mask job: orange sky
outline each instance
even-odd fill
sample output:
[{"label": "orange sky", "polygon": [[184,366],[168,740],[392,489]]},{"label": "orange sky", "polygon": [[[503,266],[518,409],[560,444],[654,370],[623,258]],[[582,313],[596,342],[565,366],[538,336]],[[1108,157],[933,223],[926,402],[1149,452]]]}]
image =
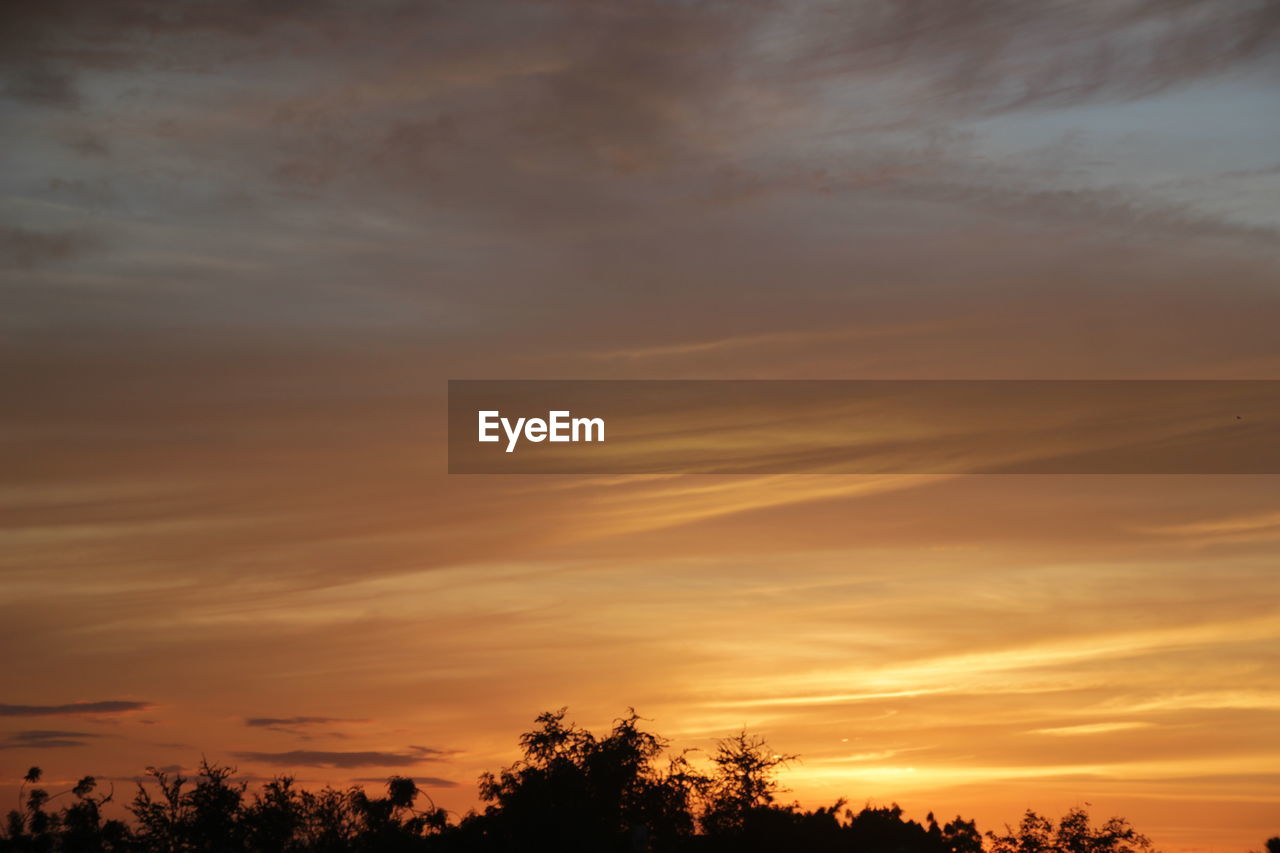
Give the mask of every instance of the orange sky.
[{"label": "orange sky", "polygon": [[1124,814],[1166,850],[1254,850],[1280,829],[1280,489],[1275,476],[451,477],[445,474],[444,382],[456,378],[1278,378],[1276,5],[1252,2],[1063,4],[1024,14],[985,5],[761,4],[739,14],[705,4],[490,3],[362,9],[337,4],[298,22],[232,3],[172,16],[147,0],[31,6],[2,26],[6,165],[0,189],[0,400],[5,416],[0,521],[0,776],[14,781],[33,763],[55,781],[90,773],[126,781],[148,764],[193,767],[202,753],[254,777],[289,771],[315,785],[411,773],[449,809],[470,808],[477,774],[513,760],[517,736],[539,711],[568,705],[578,723],[601,728],[632,705],[678,747],[704,747],[744,726],[801,757],[784,779],[803,804],[897,800],[913,815],[962,813],[991,830],[1030,807],[1056,815],[1087,801],[1096,815]]}]

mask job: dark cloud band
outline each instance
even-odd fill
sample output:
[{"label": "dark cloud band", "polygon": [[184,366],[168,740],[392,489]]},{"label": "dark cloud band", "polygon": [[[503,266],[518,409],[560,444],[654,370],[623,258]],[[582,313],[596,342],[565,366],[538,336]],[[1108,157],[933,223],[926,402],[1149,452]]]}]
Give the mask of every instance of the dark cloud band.
[{"label": "dark cloud band", "polygon": [[326,751],[296,750],[281,752],[237,752],[233,754],[237,759],[283,767],[359,768],[364,767],[403,767],[440,759],[441,751],[423,747],[411,747],[409,752],[359,751]]}]

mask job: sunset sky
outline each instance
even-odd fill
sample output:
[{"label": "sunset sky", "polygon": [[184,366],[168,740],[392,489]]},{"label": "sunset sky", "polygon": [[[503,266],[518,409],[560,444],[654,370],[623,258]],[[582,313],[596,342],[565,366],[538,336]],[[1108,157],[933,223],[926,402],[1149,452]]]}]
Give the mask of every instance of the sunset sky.
[{"label": "sunset sky", "polygon": [[1126,815],[1164,851],[1247,851],[1280,832],[1280,476],[448,476],[444,401],[447,379],[1280,378],[1280,4],[1263,0],[652,2],[279,3],[45,0],[6,3],[0,15],[0,407],[0,804],[30,764],[43,766],[50,790],[87,773],[114,780],[119,800],[145,765],[194,767],[203,753],[253,779],[290,771],[311,786],[411,775],[456,813],[475,805],[475,778],[516,758],[516,739],[538,712],[567,705],[576,722],[599,729],[633,706],[676,746],[705,748],[744,727],[800,757],[783,780],[804,805],[899,801],[911,816],[963,814],[994,830],[1031,807],[1055,816],[1087,802],[1095,816]]}]

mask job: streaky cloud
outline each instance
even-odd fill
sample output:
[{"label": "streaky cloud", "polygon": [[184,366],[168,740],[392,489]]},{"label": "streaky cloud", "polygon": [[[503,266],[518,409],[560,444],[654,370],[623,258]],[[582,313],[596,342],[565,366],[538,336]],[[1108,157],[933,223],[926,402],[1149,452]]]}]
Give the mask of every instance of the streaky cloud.
[{"label": "streaky cloud", "polygon": [[18,717],[99,714],[117,714],[148,709],[154,707],[153,703],[142,701],[107,700],[103,701],[78,702],[53,705],[34,705],[0,704],[0,717]]},{"label": "streaky cloud", "polygon": [[279,766],[296,766],[334,768],[384,767],[403,767],[440,759],[444,752],[436,749],[410,746],[408,752],[364,751],[330,751],[296,750],[280,752],[255,752],[249,751],[232,753],[237,759]]}]

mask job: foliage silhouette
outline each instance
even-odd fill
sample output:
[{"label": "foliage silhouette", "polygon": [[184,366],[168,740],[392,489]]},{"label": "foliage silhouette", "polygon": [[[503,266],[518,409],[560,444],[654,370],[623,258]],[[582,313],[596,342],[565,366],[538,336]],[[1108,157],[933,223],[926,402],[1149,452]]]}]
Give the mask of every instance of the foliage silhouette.
[{"label": "foliage silhouette", "polygon": [[[941,825],[930,813],[924,824],[904,818],[900,806],[847,808],[844,800],[812,810],[781,803],[777,772],[797,757],[776,752],[762,739],[743,732],[720,741],[702,772],[687,753],[670,754],[668,741],[642,727],[642,719],[632,710],[600,737],[568,721],[565,709],[539,715],[534,728],[519,738],[524,757],[495,773],[484,773],[478,784],[484,809],[451,821],[409,777],[392,776],[382,796],[370,796],[362,788],[303,790],[288,776],[275,777],[254,791],[229,768],[202,761],[193,779],[151,768],[128,807],[132,822],[104,818],[103,810],[113,793],[100,794],[92,776],[53,796],[40,787],[40,768],[31,768],[20,785],[18,808],[10,812],[0,833],[0,853],[537,853],[760,853],[782,851],[834,853],[1151,853],[1151,843],[1122,818],[1114,817],[1095,827],[1083,809],[1072,809],[1057,823],[1028,810],[1018,826],[982,837],[973,821],[958,817]],[[1266,841],[1267,853],[1280,853],[1280,837]]]},{"label": "foliage silhouette", "polygon": [[1007,826],[1004,835],[988,834],[991,841],[991,853],[1039,853],[1043,851],[1059,851],[1063,853],[1148,853],[1153,848],[1149,839],[1139,833],[1122,818],[1112,818],[1096,828],[1092,826],[1088,815],[1083,809],[1073,808],[1061,820],[1056,829],[1051,821],[1031,811],[1027,811],[1017,830]]}]

